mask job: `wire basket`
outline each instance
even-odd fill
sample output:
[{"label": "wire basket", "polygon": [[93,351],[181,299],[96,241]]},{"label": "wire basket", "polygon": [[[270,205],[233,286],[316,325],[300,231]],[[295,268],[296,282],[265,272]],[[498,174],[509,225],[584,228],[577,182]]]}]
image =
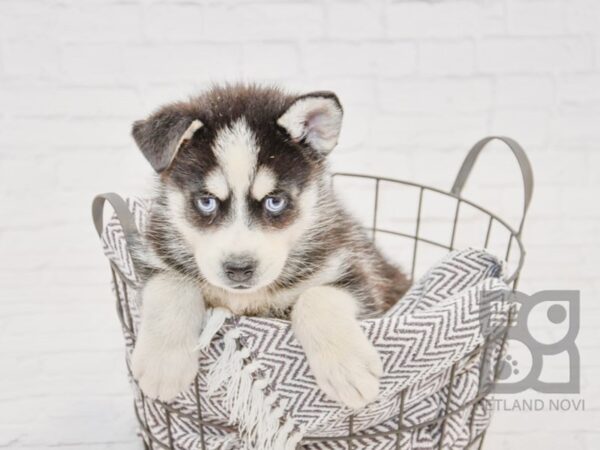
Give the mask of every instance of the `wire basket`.
[{"label": "wire basket", "polygon": [[[505,280],[513,290],[517,287],[520,272],[524,264],[525,250],[521,239],[525,218],[533,193],[533,177],[530,164],[524,151],[516,141],[505,137],[488,137],[477,142],[468,153],[449,192],[439,189],[411,182],[360,174],[338,173],[333,176],[334,185],[344,184],[346,192],[352,192],[350,185],[355,184],[353,194],[371,199],[372,206],[366,216],[363,208],[362,218],[369,233],[384,250],[399,242],[403,251],[390,253],[408,255],[409,260],[401,261],[408,268],[413,279],[419,272],[419,266],[427,267],[430,261],[463,245],[460,238],[461,229],[465,222],[470,245],[493,249],[500,257],[514,262],[514,269]],[[479,390],[472,400],[453,408],[451,400],[458,362],[451,367],[448,395],[444,413],[441,417],[411,426],[403,425],[405,390],[400,393],[397,427],[391,431],[354,431],[353,415],[347,419],[347,434],[343,436],[305,436],[296,448],[300,449],[315,443],[329,443],[331,448],[364,449],[365,436],[388,438],[392,449],[401,450],[402,436],[433,425],[441,426],[441,435],[438,448],[442,449],[448,418],[468,411],[471,435],[465,449],[482,448],[487,428],[474,431],[473,422],[475,412],[480,406],[485,408],[499,375],[501,358],[496,357],[493,367],[482,367],[490,362],[489,353],[501,354],[504,350],[509,327],[505,326],[486,337],[484,343],[464,359],[478,361],[480,372]],[[524,197],[522,215],[516,229],[488,210],[462,197],[462,190],[480,153],[487,144],[494,139],[504,142],[515,156],[519,164],[524,186]],[[227,433],[235,432],[234,428],[226,424],[204,420],[200,399],[202,395],[197,377],[194,384],[196,412],[182,411],[172,405],[145,397],[137,387],[141,401],[134,401],[134,410],[145,448],[178,450],[182,448],[174,438],[171,429],[172,422],[179,420],[190,424],[199,436],[199,445],[202,450],[213,449],[205,438],[206,430]],[[117,312],[128,346],[133,347],[136,335],[130,299],[135,288],[115,264],[111,263],[112,281],[117,300]],[[105,201],[110,201],[125,233],[136,228],[125,203],[113,194],[103,194],[94,199],[92,211],[98,235],[103,233],[103,209]],[[409,191],[414,198],[414,214],[407,215],[405,205],[401,209],[403,216],[398,216],[398,209],[391,208],[392,214],[384,213],[385,206],[398,204],[398,190]],[[167,425],[167,438],[156,436],[148,425],[149,403],[154,413],[159,410]],[[433,220],[424,216],[429,196],[437,197],[436,204],[442,199],[451,212]],[[474,231],[472,214],[468,214],[467,209],[474,213],[483,224],[478,235]],[[433,222],[439,233],[432,233],[426,229]],[[502,239],[493,241],[497,234],[503,235]],[[395,200],[386,202],[387,197]]]}]

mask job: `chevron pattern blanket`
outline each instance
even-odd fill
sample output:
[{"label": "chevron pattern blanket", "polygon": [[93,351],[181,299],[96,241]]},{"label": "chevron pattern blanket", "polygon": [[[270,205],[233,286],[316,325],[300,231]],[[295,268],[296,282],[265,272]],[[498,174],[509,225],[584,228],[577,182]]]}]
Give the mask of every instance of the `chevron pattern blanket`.
[{"label": "chevron pattern blanket", "polygon": [[[201,367],[195,384],[168,405],[146,398],[132,380],[136,409],[143,431],[176,450],[204,448],[278,450],[302,447],[311,450],[348,448],[342,437],[348,435],[349,418],[360,449],[460,449],[489,425],[490,412],[485,403],[484,387],[490,383],[494,371],[483,369],[494,366],[501,356],[503,342],[493,334],[505,328],[512,305],[507,296],[509,289],[503,281],[504,270],[501,261],[482,250],[468,249],[451,253],[420,279],[400,302],[383,317],[362,321],[363,329],[382,357],[384,370],[379,398],[361,411],[353,412],[330,400],[318,389],[302,350],[287,321],[250,317],[233,317],[226,310],[216,309],[209,313],[203,334],[199,338]],[[114,287],[119,301],[129,363],[140,318],[137,279],[119,222],[114,217],[105,227],[102,240],[104,252],[125,282],[115,282]],[[148,202],[131,198],[128,203],[139,229],[144,229]]]}]

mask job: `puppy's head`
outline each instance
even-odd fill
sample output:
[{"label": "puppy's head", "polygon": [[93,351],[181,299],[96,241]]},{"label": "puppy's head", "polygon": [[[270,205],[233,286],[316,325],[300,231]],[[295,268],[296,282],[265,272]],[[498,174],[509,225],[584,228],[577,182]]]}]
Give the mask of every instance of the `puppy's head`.
[{"label": "puppy's head", "polygon": [[176,103],[162,108],[145,120],[136,122],[133,127],[133,136],[143,154],[158,174],[166,192],[169,221],[182,234],[194,255],[199,271],[209,284],[228,290],[241,293],[253,291],[271,284],[279,277],[292,250],[299,244],[301,236],[314,225],[314,212],[318,197],[318,182],[323,173],[326,156],[337,144],[342,118],[342,108],[336,96],[329,92],[317,92],[299,96],[289,96],[275,89],[252,86],[218,87],[188,102]]}]

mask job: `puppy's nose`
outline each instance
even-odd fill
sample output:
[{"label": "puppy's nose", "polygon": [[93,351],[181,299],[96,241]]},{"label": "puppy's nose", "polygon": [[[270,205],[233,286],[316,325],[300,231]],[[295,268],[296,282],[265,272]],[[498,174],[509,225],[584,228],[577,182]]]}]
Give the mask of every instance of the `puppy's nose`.
[{"label": "puppy's nose", "polygon": [[257,264],[255,260],[251,258],[233,258],[226,261],[223,265],[223,269],[229,280],[241,283],[245,282],[251,279],[254,274]]}]

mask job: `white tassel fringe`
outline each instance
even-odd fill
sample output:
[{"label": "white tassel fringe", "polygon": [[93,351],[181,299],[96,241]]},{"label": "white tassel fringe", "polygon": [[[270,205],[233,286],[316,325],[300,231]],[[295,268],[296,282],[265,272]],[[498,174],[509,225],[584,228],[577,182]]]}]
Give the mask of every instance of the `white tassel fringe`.
[{"label": "white tassel fringe", "polygon": [[[277,406],[277,395],[272,392],[267,395],[265,391],[268,385],[268,379],[257,377],[261,365],[255,361],[248,363],[244,360],[250,357],[250,351],[243,347],[239,348],[238,340],[241,335],[240,331],[234,328],[225,334],[223,352],[208,374],[207,381],[208,391],[210,395],[223,386],[225,390],[225,405],[230,414],[230,423],[238,426],[242,440],[247,448],[266,450],[292,450],[302,438],[303,434],[291,419],[284,419],[285,409],[281,401]],[[212,328],[210,332],[203,332],[200,340],[201,344],[207,345],[226,318],[222,312],[217,312],[214,319],[207,321]]]}]

